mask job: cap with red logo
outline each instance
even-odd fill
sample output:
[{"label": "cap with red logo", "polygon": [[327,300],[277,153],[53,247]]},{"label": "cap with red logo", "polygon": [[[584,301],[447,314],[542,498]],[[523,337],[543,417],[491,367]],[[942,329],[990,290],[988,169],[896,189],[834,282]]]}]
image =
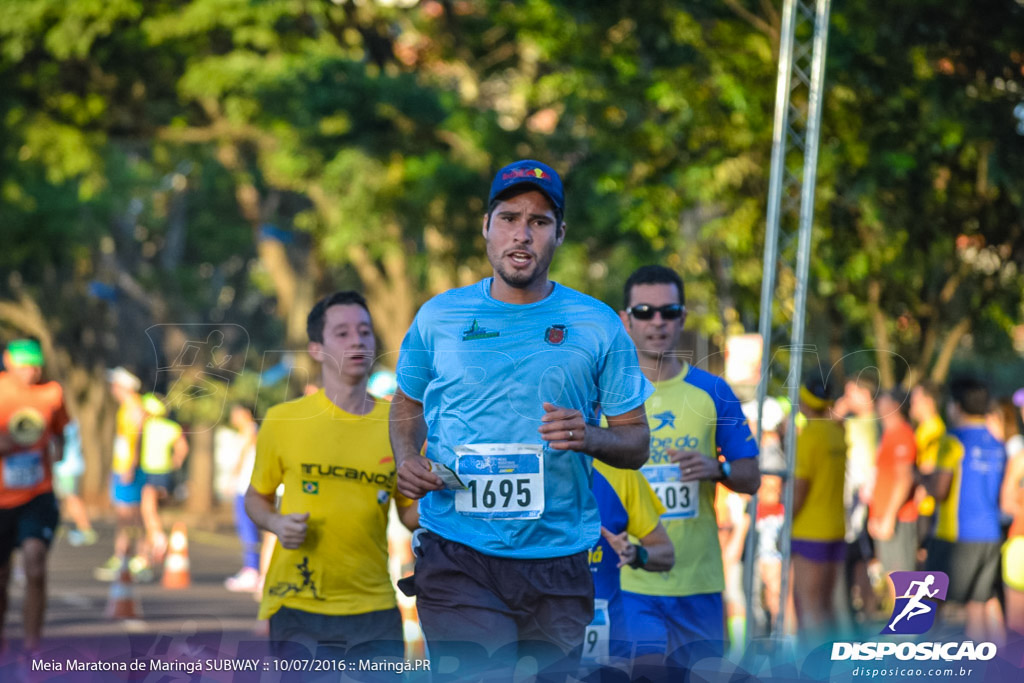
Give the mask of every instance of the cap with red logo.
[{"label": "cap with red logo", "polygon": [[530,184],[543,193],[549,199],[556,210],[560,213],[564,213],[564,192],[560,177],[550,166],[534,160],[521,160],[506,166],[498,171],[492,183],[488,200],[489,204],[512,187],[523,184]]}]

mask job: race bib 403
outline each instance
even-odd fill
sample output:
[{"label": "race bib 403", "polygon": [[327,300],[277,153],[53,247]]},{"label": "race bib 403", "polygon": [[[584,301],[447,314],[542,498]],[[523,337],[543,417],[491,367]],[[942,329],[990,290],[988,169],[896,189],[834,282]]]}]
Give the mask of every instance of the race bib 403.
[{"label": "race bib 403", "polygon": [[679,480],[679,466],[674,464],[645,465],[641,470],[654,490],[659,499],[666,509],[663,519],[692,519],[697,517],[699,513],[699,481],[683,482]]}]

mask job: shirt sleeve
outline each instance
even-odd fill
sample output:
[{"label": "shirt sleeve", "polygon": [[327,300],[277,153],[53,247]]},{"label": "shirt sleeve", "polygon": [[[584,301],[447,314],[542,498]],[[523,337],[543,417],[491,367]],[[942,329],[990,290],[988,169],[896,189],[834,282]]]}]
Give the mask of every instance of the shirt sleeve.
[{"label": "shirt sleeve", "polygon": [[65,402],[63,388],[58,384],[56,387],[56,400],[57,408],[52,414],[50,427],[51,433],[58,436],[63,436],[65,428],[70,421]]},{"label": "shirt sleeve", "polygon": [[720,378],[715,382],[713,399],[715,404],[717,416],[716,435],[716,445],[728,461],[746,458],[756,458],[758,454],[758,449],[753,435],[750,430],[746,419],[741,410],[741,404],[728,384]]},{"label": "shirt sleeve", "polygon": [[256,453],[252,476],[250,482],[253,489],[265,496],[273,495],[283,479],[283,468],[275,441],[275,431],[270,413],[258,433],[256,445]]},{"label": "shirt sleeve", "polygon": [[617,320],[609,349],[599,362],[598,376],[599,401],[602,414],[613,416],[621,415],[642,406],[654,392],[654,387],[644,375],[640,368],[635,346],[622,325]]},{"label": "shirt sleeve", "polygon": [[945,436],[940,439],[936,465],[937,469],[949,472],[955,471],[959,465],[963,457],[965,451],[962,443],[954,437]]},{"label": "shirt sleeve", "polygon": [[649,534],[657,527],[661,516],[666,510],[660,501],[644,475],[640,471],[632,470],[624,470],[620,480],[625,489],[627,514],[628,512],[627,533],[639,539]]},{"label": "shirt sleeve", "polygon": [[414,400],[422,403],[427,387],[434,376],[431,352],[422,336],[419,313],[414,319],[402,342],[396,370],[396,376],[398,385],[404,394]]}]

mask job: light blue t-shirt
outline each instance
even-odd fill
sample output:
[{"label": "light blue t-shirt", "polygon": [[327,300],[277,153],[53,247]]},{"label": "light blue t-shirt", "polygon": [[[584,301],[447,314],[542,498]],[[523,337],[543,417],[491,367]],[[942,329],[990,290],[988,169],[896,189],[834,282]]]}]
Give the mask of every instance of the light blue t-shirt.
[{"label": "light blue t-shirt", "polygon": [[639,369],[635,347],[614,310],[593,298],[556,283],[550,295],[537,303],[517,305],[496,300],[490,295],[491,277],[474,285],[449,291],[430,300],[420,309],[402,344],[397,370],[398,385],[406,395],[423,404],[428,433],[426,456],[455,470],[458,466],[455,447],[471,444],[530,444],[543,447],[544,509],[537,519],[506,519],[468,515],[456,510],[455,492],[448,490],[430,492],[420,503],[421,526],[489,555],[527,559],[559,557],[590,549],[599,538],[600,519],[590,487],[591,456],[547,448],[539,432],[544,402],[581,411],[588,425],[599,426],[599,411],[615,416],[642,406],[654,389]]}]

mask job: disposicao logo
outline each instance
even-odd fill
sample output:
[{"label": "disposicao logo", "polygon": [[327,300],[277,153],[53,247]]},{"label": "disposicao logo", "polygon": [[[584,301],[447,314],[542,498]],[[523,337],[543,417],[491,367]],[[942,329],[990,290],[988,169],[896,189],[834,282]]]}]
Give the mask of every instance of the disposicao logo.
[{"label": "disposicao logo", "polygon": [[[884,635],[918,635],[926,633],[934,624],[938,607],[937,602],[945,600],[949,584],[948,576],[942,572],[897,571],[889,574],[895,588],[896,597],[892,615],[880,633]],[[837,642],[832,644],[831,661],[852,660],[880,660],[886,657],[893,656],[900,660],[937,661],[988,661],[997,654],[997,647],[993,642],[960,642]]]},{"label": "disposicao logo", "polygon": [[880,633],[884,635],[900,634],[905,635],[926,633],[934,624],[937,608],[937,601],[945,601],[949,583],[948,576],[942,572],[895,571],[889,574],[894,585],[896,598],[891,618]]}]

